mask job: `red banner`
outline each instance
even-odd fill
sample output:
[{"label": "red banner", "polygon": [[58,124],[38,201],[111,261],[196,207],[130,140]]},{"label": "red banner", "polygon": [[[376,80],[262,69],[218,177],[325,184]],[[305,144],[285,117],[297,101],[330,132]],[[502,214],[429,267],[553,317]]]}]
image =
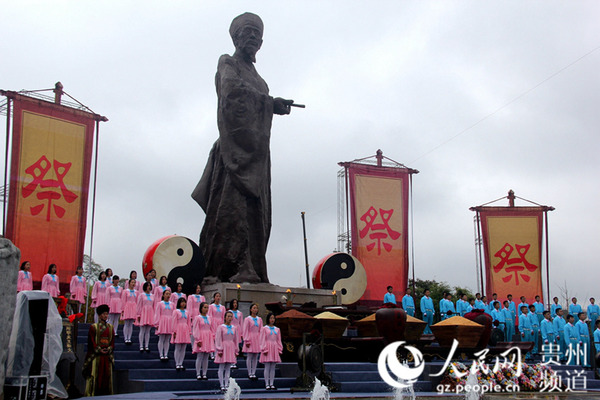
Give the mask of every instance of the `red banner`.
[{"label": "red banner", "polygon": [[536,294],[540,296],[543,302],[544,297],[542,287],[542,247],[543,209],[538,207],[483,207],[479,212],[481,223],[484,249],[486,272],[486,292],[489,300],[492,293],[497,293],[500,299],[505,299],[508,294],[512,294],[515,301],[524,295],[529,304],[534,303]]},{"label": "red banner", "polygon": [[346,165],[348,174],[350,198],[352,253],[364,266],[367,276],[367,288],[361,300],[382,301],[388,285],[393,286],[396,293],[403,293],[408,284],[408,208],[409,170],[401,168],[383,167],[351,163]]},{"label": "red banner", "polygon": [[86,225],[88,192],[93,142],[94,118],[92,114],[48,102],[14,94],[13,101],[14,107],[10,185],[6,234],[21,251],[21,261],[30,261],[34,282],[40,283],[50,264],[56,263],[61,284],[61,293],[66,288],[77,266],[82,264]]}]

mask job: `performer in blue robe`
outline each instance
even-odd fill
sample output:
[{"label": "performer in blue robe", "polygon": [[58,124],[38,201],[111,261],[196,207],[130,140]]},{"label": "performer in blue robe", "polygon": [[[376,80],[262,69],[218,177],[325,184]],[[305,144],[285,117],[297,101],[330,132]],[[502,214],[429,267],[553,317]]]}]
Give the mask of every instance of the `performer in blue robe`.
[{"label": "performer in blue robe", "polygon": [[[533,342],[532,333],[531,322],[528,313],[528,309],[525,305],[520,308],[521,313],[519,316],[519,321],[518,326],[521,337],[521,341],[526,342]],[[532,358],[531,352],[527,352],[525,358],[528,359]]]},{"label": "performer in blue robe", "polygon": [[591,352],[590,341],[589,328],[586,322],[585,323],[586,315],[583,311],[578,314],[579,321],[575,325],[579,334],[580,340],[580,348],[582,352],[580,355],[580,361],[581,365],[586,367],[590,367],[590,360],[589,362]]},{"label": "performer in blue robe", "polygon": [[407,287],[406,294],[403,296],[402,301],[402,306],[406,313],[409,315],[414,317],[415,313],[415,305],[413,297],[411,295],[411,289]]},{"label": "performer in blue robe", "polygon": [[427,324],[424,330],[424,334],[432,334],[430,327],[433,323],[434,312],[434,308],[433,301],[430,296],[430,289],[425,289],[425,295],[421,298],[420,303],[420,307],[423,317],[423,319]]},{"label": "performer in blue robe", "polygon": [[446,297],[446,308],[445,315],[446,313],[445,319],[450,318],[454,316],[456,316],[457,312],[454,304],[452,301],[452,296],[449,292]]},{"label": "performer in blue robe", "polygon": [[525,295],[520,297],[521,302],[520,303],[517,307],[517,310],[521,310],[521,307],[526,306],[529,312],[529,305],[526,301]]},{"label": "performer in blue robe", "polygon": [[568,365],[577,365],[577,361],[579,356],[577,351],[580,340],[580,336],[577,328],[573,325],[574,319],[573,315],[569,314],[567,317],[567,322],[563,329],[564,336],[567,349],[566,351],[570,353]]},{"label": "performer in blue robe", "polygon": [[529,312],[528,316],[530,320],[532,331],[532,337],[534,344],[533,350],[532,351],[532,355],[536,355],[539,354],[539,322],[536,314],[535,307],[533,304],[529,306],[530,314]]},{"label": "performer in blue robe", "polygon": [[573,297],[572,300],[572,304],[570,304],[568,309],[569,313],[570,314],[574,316],[574,317],[578,315],[582,310],[581,306],[578,303],[577,305],[577,301],[576,297]]},{"label": "performer in blue robe", "polygon": [[596,320],[598,319],[600,312],[600,308],[596,303],[595,305],[595,300],[592,296],[592,298],[590,298],[590,305],[588,305],[587,310],[587,316],[590,321],[590,328],[593,330],[596,325]]},{"label": "performer in blue robe", "polygon": [[495,304],[496,302],[500,303],[499,302],[497,298],[497,293],[493,293],[492,298],[492,299],[489,304],[489,308],[491,313],[495,308]]},{"label": "performer in blue robe", "polygon": [[466,313],[470,313],[472,311],[476,308],[475,305],[475,299],[473,298],[469,298],[468,303],[466,310]]},{"label": "performer in blue robe", "polygon": [[555,297],[553,298],[554,304],[551,305],[551,316],[554,320],[554,318],[557,314],[556,313],[557,308],[561,308],[563,307],[559,304],[559,300],[558,297]]},{"label": "performer in blue robe", "polygon": [[457,302],[456,312],[461,316],[463,316],[470,311],[467,311],[467,310],[469,306],[469,302],[467,300],[467,295],[463,293],[461,297]]},{"label": "performer in blue robe", "polygon": [[544,310],[544,306],[539,295],[535,295],[535,301],[533,304],[535,307],[535,314],[537,315],[538,319],[538,323],[540,323],[544,319],[543,314]]},{"label": "performer in blue robe", "polygon": [[554,328],[557,333],[557,337],[556,338],[558,343],[560,347],[561,357],[561,361],[566,360],[566,355],[567,347],[564,333],[564,329],[566,322],[563,316],[563,312],[562,308],[557,308],[556,311],[557,315],[553,318],[553,322]]},{"label": "performer in blue robe", "polygon": [[393,287],[388,285],[386,294],[384,296],[383,303],[385,304],[390,303],[396,305],[396,300],[395,296],[393,292]]},{"label": "performer in blue robe", "polygon": [[487,297],[485,295],[483,296],[482,297],[483,309],[485,313],[491,316],[491,312],[490,307],[487,301]]},{"label": "performer in blue robe", "polygon": [[481,298],[481,294],[480,293],[476,293],[476,297],[474,305],[475,309],[479,309],[484,310],[485,306]]},{"label": "performer in blue robe", "polygon": [[493,319],[493,325],[495,326],[502,331],[504,335],[506,341],[506,324],[505,315],[500,308],[500,303],[501,302],[497,301],[494,304],[494,310],[491,311],[491,315]]},{"label": "performer in blue robe", "polygon": [[[595,349],[593,353],[591,354],[597,354],[600,350],[600,320],[596,320],[596,328],[594,332],[593,333],[593,337]],[[600,366],[597,365],[596,368],[599,368]]]},{"label": "performer in blue robe", "polygon": [[509,309],[509,303],[506,299],[503,303],[504,307],[502,308],[502,312],[504,316],[506,328],[505,329],[505,341],[513,341],[513,339],[515,332],[515,327],[514,322],[512,318],[512,314],[510,310]]},{"label": "performer in blue robe", "polygon": [[448,294],[448,292],[444,292],[444,294],[442,294],[442,297],[439,302],[438,305],[440,312],[440,321],[441,321],[445,320],[448,316],[445,311],[448,311],[448,307],[446,297]]},{"label": "performer in blue robe", "polygon": [[556,333],[553,322],[550,315],[550,311],[544,311],[543,315],[544,319],[541,322],[541,333],[543,344],[556,344]]}]

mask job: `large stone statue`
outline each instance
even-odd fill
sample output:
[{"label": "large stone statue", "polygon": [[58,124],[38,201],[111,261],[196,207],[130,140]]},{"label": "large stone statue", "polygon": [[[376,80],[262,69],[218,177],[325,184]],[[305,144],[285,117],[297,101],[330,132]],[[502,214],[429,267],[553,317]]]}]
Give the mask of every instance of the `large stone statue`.
[{"label": "large stone statue", "polygon": [[202,176],[192,195],[206,213],[206,219],[200,235],[200,244],[206,263],[205,284],[219,282],[268,282],[265,253],[271,229],[270,156],[270,131],[273,114],[289,114],[293,100],[271,97],[266,83],[254,68],[255,56],[262,44],[263,22],[256,14],[244,13],[233,20],[229,31],[236,49],[234,55],[221,55],[215,79],[218,101],[218,121],[219,137],[210,152],[208,161]]}]

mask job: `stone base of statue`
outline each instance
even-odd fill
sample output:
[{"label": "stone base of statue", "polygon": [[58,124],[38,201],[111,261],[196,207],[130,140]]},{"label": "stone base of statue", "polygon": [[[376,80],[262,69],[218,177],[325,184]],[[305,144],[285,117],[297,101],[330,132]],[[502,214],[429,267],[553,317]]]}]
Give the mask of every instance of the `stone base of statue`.
[{"label": "stone base of statue", "polygon": [[341,297],[339,293],[333,294],[330,290],[322,289],[315,289],[284,287],[267,283],[249,284],[247,283],[241,284],[221,282],[202,286],[202,293],[210,304],[215,293],[219,292],[222,296],[221,304],[228,306],[231,300],[237,299],[239,303],[239,310],[243,312],[244,316],[248,316],[250,305],[255,302],[259,305],[260,315],[264,317],[268,312],[264,304],[279,302],[286,306],[290,302],[295,305],[300,305],[309,302],[314,302],[318,308],[328,306],[341,304]]}]

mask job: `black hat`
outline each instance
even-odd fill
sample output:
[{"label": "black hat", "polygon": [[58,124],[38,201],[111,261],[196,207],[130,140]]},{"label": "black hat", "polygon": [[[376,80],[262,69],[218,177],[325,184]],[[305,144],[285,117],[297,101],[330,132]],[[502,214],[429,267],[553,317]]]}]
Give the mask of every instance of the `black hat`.
[{"label": "black hat", "polygon": [[106,312],[109,312],[109,306],[105,304],[102,304],[96,308],[96,312],[99,316],[100,315]]}]

